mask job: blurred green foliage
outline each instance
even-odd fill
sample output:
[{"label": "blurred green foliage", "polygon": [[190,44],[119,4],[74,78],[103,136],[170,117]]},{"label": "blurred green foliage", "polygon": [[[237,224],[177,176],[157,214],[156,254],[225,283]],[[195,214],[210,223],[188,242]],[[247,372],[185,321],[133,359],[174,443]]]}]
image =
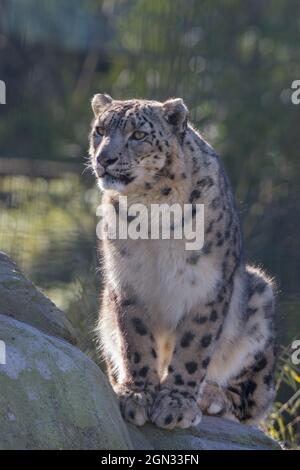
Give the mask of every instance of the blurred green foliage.
[{"label": "blurred green foliage", "polygon": [[99,195],[96,188],[85,188],[77,175],[68,174],[64,177],[49,180],[19,176],[8,176],[0,178],[0,247],[22,266],[23,270],[29,275],[58,306],[67,312],[78,333],[80,347],[95,359],[93,337],[93,330],[96,320],[101,280],[96,271],[97,264],[96,255],[96,208],[99,203]]},{"label": "blurred green foliage", "polygon": [[[82,349],[93,355],[92,330],[96,315],[101,276],[96,274],[95,208],[100,197],[91,178],[83,174],[91,113],[89,101],[94,93],[104,91],[117,98],[140,97],[163,100],[171,96],[182,96],[189,107],[191,119],[222,156],[233,185],[244,228],[247,260],[264,266],[278,282],[278,327],[280,343],[288,346],[300,329],[300,237],[300,155],[300,107],[291,103],[291,83],[300,77],[300,3],[296,0],[225,0],[84,0],[42,2],[37,0],[0,0],[0,78],[7,84],[7,105],[0,107],[0,248],[12,255],[32,278],[68,313],[78,330]],[[285,402],[292,392],[281,380],[277,402]],[[60,163],[78,163],[79,172],[61,171]],[[31,172],[36,175],[39,162],[45,161],[42,174],[33,178]],[[13,162],[12,171],[1,171],[8,161]],[[54,179],[48,161],[58,165]],[[27,165],[26,177],[22,169],[21,161]]]},{"label": "blurred green foliage", "polygon": [[[300,390],[299,386],[300,382],[300,366],[292,363],[291,358],[291,351],[289,347],[282,347],[277,368],[277,397],[267,419],[262,424],[262,428],[274,438],[282,443],[284,448],[289,449],[296,449],[300,450]],[[282,402],[284,394],[289,398]]]}]

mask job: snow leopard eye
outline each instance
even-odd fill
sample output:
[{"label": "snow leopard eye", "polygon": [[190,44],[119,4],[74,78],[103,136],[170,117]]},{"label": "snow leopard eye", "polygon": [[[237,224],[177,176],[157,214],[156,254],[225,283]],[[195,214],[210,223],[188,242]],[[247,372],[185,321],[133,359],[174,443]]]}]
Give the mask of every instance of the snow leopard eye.
[{"label": "snow leopard eye", "polygon": [[136,131],[131,135],[131,139],[136,140],[142,140],[145,136],[146,138],[147,133],[140,131]]},{"label": "snow leopard eye", "polygon": [[105,131],[104,127],[100,126],[96,126],[95,129],[95,135],[102,137],[104,135]]}]

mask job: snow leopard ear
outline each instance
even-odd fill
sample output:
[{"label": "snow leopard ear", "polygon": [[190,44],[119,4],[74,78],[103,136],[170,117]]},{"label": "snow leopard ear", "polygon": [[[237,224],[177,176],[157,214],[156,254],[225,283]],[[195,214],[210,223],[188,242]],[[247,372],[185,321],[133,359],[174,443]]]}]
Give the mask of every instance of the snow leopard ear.
[{"label": "snow leopard ear", "polygon": [[164,116],[169,123],[170,124],[175,127],[181,132],[185,130],[187,125],[188,109],[184,102],[181,98],[176,98],[174,99],[170,99],[163,103]]},{"label": "snow leopard ear", "polygon": [[96,117],[100,114],[101,110],[109,105],[113,100],[113,99],[110,95],[106,94],[96,94],[92,99],[91,103],[93,111]]}]

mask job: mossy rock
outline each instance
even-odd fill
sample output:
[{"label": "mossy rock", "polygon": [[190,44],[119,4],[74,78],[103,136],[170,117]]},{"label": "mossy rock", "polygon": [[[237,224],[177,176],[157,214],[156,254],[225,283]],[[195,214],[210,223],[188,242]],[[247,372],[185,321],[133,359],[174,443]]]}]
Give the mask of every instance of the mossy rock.
[{"label": "mossy rock", "polygon": [[0,449],[117,449],[124,450],[132,448],[127,428],[121,417],[116,399],[104,375],[96,364],[79,350],[63,340],[49,336],[30,326],[0,314],[0,339],[6,344],[6,364],[0,364]]},{"label": "mossy rock", "polygon": [[74,328],[64,313],[56,307],[54,303],[36,288],[33,283],[24,276],[13,261],[4,253],[0,251],[0,314],[4,314],[31,325],[50,335],[61,337],[73,344],[77,342]]}]

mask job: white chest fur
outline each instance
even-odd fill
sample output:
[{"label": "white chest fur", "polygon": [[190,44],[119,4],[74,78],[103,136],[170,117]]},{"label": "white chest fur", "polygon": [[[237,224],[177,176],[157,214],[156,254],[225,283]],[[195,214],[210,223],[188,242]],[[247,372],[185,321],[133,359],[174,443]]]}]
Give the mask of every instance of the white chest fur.
[{"label": "white chest fur", "polygon": [[183,240],[145,240],[133,241],[127,240],[125,247],[127,251],[127,256],[121,259],[112,256],[110,259],[109,274],[110,279],[116,286],[131,285],[139,298],[143,300],[155,326],[155,319],[159,320],[159,328],[174,329],[181,318],[193,308],[210,300],[218,282],[221,278],[221,272],[215,264],[212,256],[202,256],[195,265],[188,263],[187,259],[192,253],[186,250]]}]

